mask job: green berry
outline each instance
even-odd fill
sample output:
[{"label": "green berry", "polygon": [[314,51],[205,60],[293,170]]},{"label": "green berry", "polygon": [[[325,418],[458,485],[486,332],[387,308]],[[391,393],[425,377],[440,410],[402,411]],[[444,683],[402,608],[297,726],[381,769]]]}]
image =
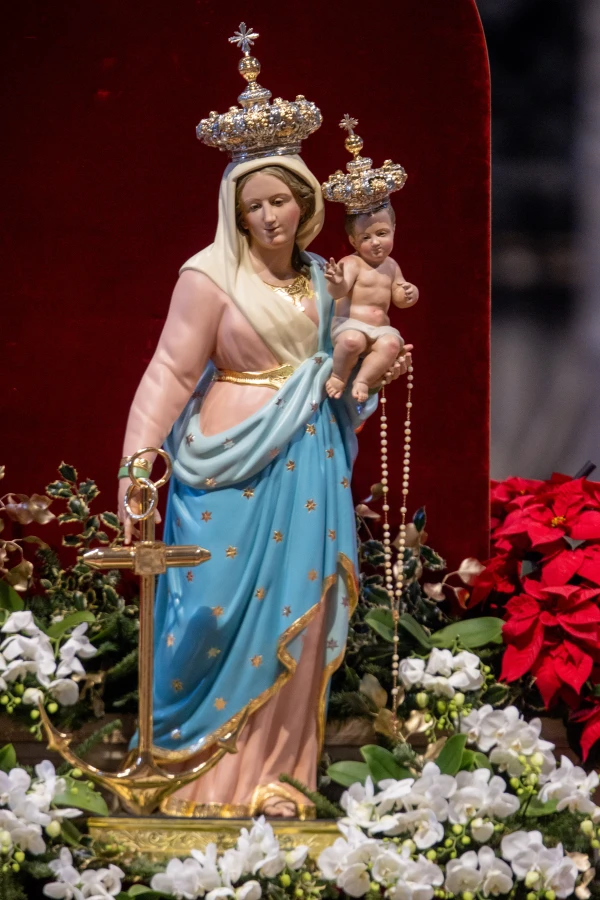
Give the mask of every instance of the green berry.
[{"label": "green berry", "polygon": [[309,882],[312,880],[312,876],[310,872],[306,871],[304,871],[301,876],[303,881],[305,882]]},{"label": "green berry", "polygon": [[16,862],[20,863],[24,862],[25,858],[25,856],[24,852],[20,851],[16,851],[14,855]]},{"label": "green berry", "polygon": [[7,705],[9,701],[9,697],[7,694],[3,694],[0,698],[0,704],[5,705]]},{"label": "green berry", "polygon": [[55,838],[59,836],[61,832],[61,826],[59,822],[53,819],[45,828],[46,833],[50,838]]},{"label": "green berry", "polygon": [[591,840],[590,844],[593,849],[599,849],[600,847],[600,842],[598,839],[595,839]]},{"label": "green berry", "polygon": [[520,786],[520,781],[517,777],[512,777],[509,782],[511,788],[515,790],[519,788]]},{"label": "green berry", "polygon": [[546,893],[544,894],[545,900],[556,900],[556,894],[554,890],[550,889],[544,892]]},{"label": "green berry", "polygon": [[426,722],[430,722],[432,718],[430,713],[425,713],[424,716],[424,721]]},{"label": "green berry", "polygon": [[16,873],[20,871],[20,865],[16,862],[14,863],[13,863],[11,867],[14,873],[15,872]]},{"label": "green berry", "polygon": [[538,895],[534,892],[529,892],[526,896],[526,900],[538,900]]},{"label": "green berry", "polygon": [[470,891],[463,891],[462,896],[463,900],[474,900],[474,894]]},{"label": "green berry", "polygon": [[70,774],[74,778],[81,778],[83,773],[81,769],[79,768],[73,768]]},{"label": "green berry", "polygon": [[304,892],[302,888],[298,887],[294,890],[294,895],[298,898],[303,898],[304,896]]},{"label": "green berry", "polygon": [[431,861],[435,861],[437,858],[437,852],[433,849],[429,849],[426,854],[426,858]]},{"label": "green berry", "polygon": [[463,832],[463,826],[459,824],[454,824],[452,827],[452,832],[456,835],[461,835]]},{"label": "green berry", "polygon": [[454,843],[452,839],[451,838],[447,838],[444,843],[444,845],[446,848],[450,848],[452,847]]},{"label": "green berry", "polygon": [[58,704],[53,701],[48,704],[47,709],[49,714],[55,714],[58,710]]},{"label": "green berry", "polygon": [[451,859],[455,859],[457,856],[457,852],[456,850],[452,850],[449,855],[449,856]]},{"label": "green berry", "polygon": [[14,694],[18,696],[22,696],[24,693],[24,689],[25,691],[24,685],[20,683],[16,683],[13,689]]},{"label": "green berry", "polygon": [[443,700],[438,700],[436,704],[436,708],[439,713],[442,714],[446,712],[448,708],[447,703]]},{"label": "green berry", "polygon": [[16,696],[13,701],[14,705],[18,706],[19,705],[22,703],[21,697],[17,696]]},{"label": "green berry", "polygon": [[463,707],[465,700],[465,695],[461,692],[457,692],[454,697],[454,703],[457,708],[459,708]]},{"label": "green berry", "polygon": [[525,878],[525,887],[531,888],[536,887],[540,880],[540,874],[534,870],[528,872]]},{"label": "green berry", "polygon": [[423,709],[428,706],[429,698],[427,693],[423,692],[419,692],[416,696],[416,703],[419,708]]},{"label": "green berry", "polygon": [[36,709],[34,709],[30,711],[30,718],[34,720],[38,719],[40,715],[39,711]]},{"label": "green berry", "polygon": [[461,843],[466,846],[470,845],[471,842],[471,838],[466,835],[464,835],[461,839]]},{"label": "green berry", "polygon": [[371,881],[370,884],[370,890],[378,894],[379,895],[381,891],[380,892],[380,887],[379,883],[375,881]]},{"label": "green berry", "polygon": [[593,823],[590,819],[586,819],[581,822],[580,827],[580,831],[584,834],[589,836],[594,833],[594,827]]},{"label": "green berry", "polygon": [[289,887],[291,883],[291,879],[289,874],[284,872],[284,873],[280,875],[279,880],[281,885],[285,888]]}]

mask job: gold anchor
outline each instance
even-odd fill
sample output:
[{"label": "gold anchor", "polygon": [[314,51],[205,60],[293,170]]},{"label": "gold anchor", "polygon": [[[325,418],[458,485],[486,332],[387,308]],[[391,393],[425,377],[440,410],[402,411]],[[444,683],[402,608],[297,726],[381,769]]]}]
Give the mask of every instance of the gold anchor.
[{"label": "gold anchor", "polygon": [[[234,730],[217,742],[218,748],[209,758],[187,771],[175,774],[165,771],[155,763],[152,751],[153,717],[153,648],[155,575],[166,573],[167,568],[196,566],[210,559],[211,553],[197,546],[169,546],[155,539],[154,511],[158,501],[158,488],[166,484],[172,474],[172,461],[163,449],[145,448],[127,459],[128,473],[132,483],[128,488],[125,500],[125,508],[131,518],[141,523],[141,539],[136,544],[103,549],[96,548],[83,554],[84,563],[95,569],[131,568],[140,578],[140,625],[138,686],[139,690],[139,745],[131,752],[124,769],[113,773],[103,771],[79,758],[69,747],[73,737],[56,730],[41,703],[39,707],[50,750],[56,750],[67,761],[116,795],[126,810],[138,815],[147,815],[156,809],[162,800],[215,765],[226,752],[235,752],[235,740],[245,722],[240,722]],[[150,453],[156,453],[164,459],[167,470],[157,482],[134,474],[134,462]],[[140,490],[140,513],[133,513],[130,506],[132,492],[137,486]]]}]

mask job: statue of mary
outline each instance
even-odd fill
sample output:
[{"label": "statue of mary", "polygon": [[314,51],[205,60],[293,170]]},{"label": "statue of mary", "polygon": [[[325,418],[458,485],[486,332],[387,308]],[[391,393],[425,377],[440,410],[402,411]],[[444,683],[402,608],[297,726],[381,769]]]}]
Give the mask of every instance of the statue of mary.
[{"label": "statue of mary", "polygon": [[[171,569],[159,580],[155,612],[154,753],[163,764],[184,769],[215,754],[222,736],[237,733],[237,752],[225,755],[214,767],[163,803],[164,812],[184,816],[311,815],[305,797],[277,781],[283,771],[315,788],[318,750],[322,742],[329,681],[343,659],[348,621],[357,599],[356,538],[350,479],[357,448],[355,429],[376,403],[372,398],[360,409],[349,394],[334,402],[323,391],[332,368],[330,330],[332,306],[319,257],[305,250],[323,226],[323,202],[319,184],[297,153],[299,140],[320,125],[320,112],[306,100],[268,102],[270,94],[256,83],[258,67],[240,27],[240,41],[245,54],[239,66],[250,85],[240,97],[241,109],[202,121],[198,136],[234,153],[221,181],[218,224],[214,243],[183,264],[158,347],[140,383],[130,411],[123,451],[127,457],[141,447],[165,445],[175,463],[163,532],[166,543],[197,544],[210,551],[212,559],[197,570]],[[129,541],[133,524],[122,511]],[[121,479],[120,511],[128,481]]]}]

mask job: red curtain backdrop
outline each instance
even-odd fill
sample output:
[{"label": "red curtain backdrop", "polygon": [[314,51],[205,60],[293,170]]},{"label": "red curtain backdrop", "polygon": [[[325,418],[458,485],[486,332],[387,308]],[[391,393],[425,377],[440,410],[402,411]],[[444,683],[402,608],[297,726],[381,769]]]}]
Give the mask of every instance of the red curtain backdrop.
[{"label": "red curtain backdrop", "polygon": [[[216,223],[218,185],[227,157],[195,141],[195,124],[211,110],[226,111],[244,86],[236,68],[240,52],[226,42],[243,19],[261,34],[253,50],[263,65],[259,81],[277,97],[304,94],[323,110],[324,126],[303,145],[303,158],[321,181],[348,160],[338,122],[346,112],[358,118],[366,153],[379,165],[388,157],[407,168],[408,185],[393,198],[398,218],[394,254],[408,279],[420,286],[421,300],[414,310],[392,312],[392,321],[416,347],[413,454],[410,506],[427,505],[430,542],[454,563],[466,555],[486,556],[488,532],[489,266],[489,82],[485,44],[474,0],[387,0],[368,8],[307,0],[302,5],[266,0],[254,5],[241,0],[125,0],[21,0],[3,14],[6,99],[4,114],[2,315],[0,321],[2,362],[0,462],[8,466],[3,488],[30,493],[42,490],[63,458],[100,483],[105,508],[115,507],[117,467],[129,403],[158,338],[180,263],[212,240]],[[397,381],[390,389],[393,520],[399,517],[405,386]],[[370,421],[362,433],[354,487],[359,498],[378,477],[378,420]],[[328,205],[326,227],[311,249],[338,258],[348,251],[343,228],[343,209]]]}]

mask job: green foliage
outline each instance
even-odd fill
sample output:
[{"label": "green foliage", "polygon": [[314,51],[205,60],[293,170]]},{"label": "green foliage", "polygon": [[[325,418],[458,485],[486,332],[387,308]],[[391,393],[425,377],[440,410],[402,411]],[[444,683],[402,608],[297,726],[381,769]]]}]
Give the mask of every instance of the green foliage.
[{"label": "green foliage", "polygon": [[435,646],[441,648],[451,648],[456,645],[469,649],[475,649],[490,644],[502,644],[502,634],[503,620],[496,617],[479,617],[481,618],[468,619],[455,622],[436,632],[431,638],[431,643]]},{"label": "green foliage", "polygon": [[24,604],[23,600],[17,591],[7,582],[3,580],[0,580],[0,608],[11,612],[20,611],[24,609]]},{"label": "green foliage", "polygon": [[8,772],[17,765],[17,759],[15,750],[13,744],[8,744],[0,749],[0,771]]},{"label": "green foliage", "polygon": [[361,748],[360,752],[368,767],[369,773],[374,782],[378,782],[386,779],[394,779],[399,780],[411,777],[411,772],[407,769],[399,765],[392,752],[384,748],[377,745],[366,745]]},{"label": "green foliage", "polygon": [[94,815],[104,816],[108,815],[108,811],[106,803],[101,794],[85,782],[74,778],[69,775],[64,775],[65,789],[63,793],[55,795],[54,802],[57,807],[76,807]]},{"label": "green foliage", "polygon": [[19,876],[11,872],[0,872],[0,900],[28,900],[27,895],[21,882]]},{"label": "green foliage", "polygon": [[357,782],[359,782],[364,785],[369,774],[369,769],[367,764],[363,762],[353,761],[342,761],[331,764],[327,770],[328,776],[336,783],[347,787]]},{"label": "green foliage", "polygon": [[447,740],[436,760],[441,773],[454,776],[460,771],[467,738],[467,734],[455,734]]},{"label": "green foliage", "polygon": [[311,790],[300,781],[286,774],[279,775],[279,781],[290,785],[295,788],[307,797],[315,806],[317,818],[338,818],[344,815],[343,811],[337,804],[333,803],[320,792]]}]

